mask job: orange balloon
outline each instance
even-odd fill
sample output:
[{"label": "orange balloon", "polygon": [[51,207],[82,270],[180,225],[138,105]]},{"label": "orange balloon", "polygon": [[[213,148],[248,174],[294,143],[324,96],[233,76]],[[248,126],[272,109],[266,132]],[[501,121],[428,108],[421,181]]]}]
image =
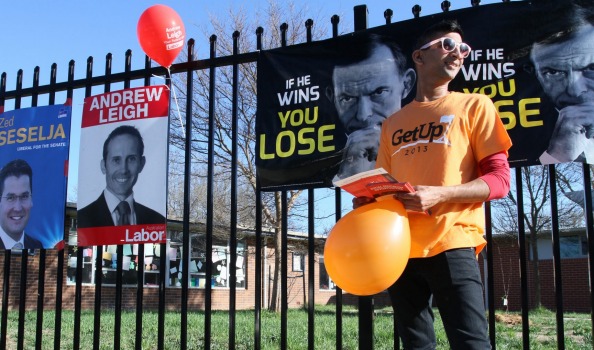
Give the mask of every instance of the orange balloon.
[{"label": "orange balloon", "polygon": [[352,294],[363,296],[376,294],[388,288],[400,277],[408,261],[410,254],[410,232],[407,214],[403,204],[391,196],[379,197],[377,202],[371,203],[353,210],[338,221],[330,232],[326,241],[324,251],[324,262],[328,274],[337,286]]},{"label": "orange balloon", "polygon": [[183,48],[185,36],[185,27],[179,15],[171,8],[165,5],[155,5],[146,9],[140,17],[137,26],[137,36],[141,47],[146,55],[164,67],[170,67],[171,65]]}]

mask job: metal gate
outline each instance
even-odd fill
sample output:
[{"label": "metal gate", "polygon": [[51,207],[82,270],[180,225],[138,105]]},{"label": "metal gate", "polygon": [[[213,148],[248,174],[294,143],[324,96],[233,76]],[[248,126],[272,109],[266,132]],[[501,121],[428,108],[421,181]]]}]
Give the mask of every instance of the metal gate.
[{"label": "metal gate", "polygon": [[[10,301],[18,303],[18,333],[15,346],[21,350],[25,345],[25,324],[32,321],[26,319],[26,310],[32,309],[29,301],[36,297],[36,321],[35,347],[39,349],[44,342],[43,324],[48,300],[55,300],[54,329],[54,349],[61,349],[60,338],[73,336],[73,348],[90,348],[90,344],[81,344],[81,315],[83,308],[82,263],[84,259],[82,250],[77,251],[76,281],[73,305],[74,315],[71,334],[64,334],[66,328],[62,317],[65,280],[65,250],[50,251],[42,250],[32,257],[24,251],[20,254],[6,250],[2,259],[4,263],[0,339],[0,348],[11,348],[15,343],[7,343],[7,331],[9,320],[9,311],[14,308]],[[48,96],[50,106],[56,103],[56,95],[65,93],[67,99],[72,99],[74,91],[84,91],[85,97],[90,96],[92,87],[101,87],[108,93],[114,84],[123,84],[126,89],[132,81],[141,81],[148,86],[152,75],[166,76],[167,84],[171,84],[171,75],[207,70],[210,78],[209,101],[210,133],[214,132],[213,120],[217,69],[226,66],[233,67],[234,87],[238,84],[237,66],[256,61],[263,31],[260,27],[256,33],[258,37],[256,52],[238,53],[238,33],[233,33],[234,51],[232,55],[217,58],[216,35],[210,38],[210,55],[208,59],[196,60],[193,55],[194,39],[188,41],[188,56],[185,62],[174,64],[169,72],[161,67],[152,67],[147,57],[144,68],[133,70],[131,66],[131,51],[126,52],[126,65],[124,71],[112,73],[111,55],[106,56],[104,74],[93,76],[94,61],[90,57],[86,63],[86,79],[74,79],[74,61],[69,64],[67,81],[56,82],[57,65],[52,66],[50,84],[39,86],[39,68],[35,70],[32,87],[23,87],[23,71],[18,72],[16,90],[6,92],[6,73],[2,74],[0,82],[0,107],[4,107],[5,101],[14,100],[15,109],[21,108],[23,98],[31,98],[31,106],[37,106],[40,96]],[[180,297],[180,310],[168,312],[165,299],[171,296],[165,282],[165,274],[162,270],[158,278],[158,341],[156,349],[168,348],[164,341],[165,315],[170,312],[180,312],[180,349],[188,348],[188,284],[188,256],[184,255],[184,265]],[[121,319],[123,293],[121,275],[121,262],[118,262],[118,276],[114,293],[103,294],[101,270],[95,275],[93,349],[99,349],[102,343],[99,331],[103,323],[101,319],[102,299],[111,298],[115,312],[113,339],[114,349],[121,348],[121,334],[127,330]],[[308,349],[316,348],[314,337],[315,280],[314,189],[307,189],[308,198],[307,275]],[[558,349],[564,348],[563,304],[560,272],[559,229],[556,217],[555,167],[549,166],[553,211],[553,247],[555,275]],[[288,337],[287,270],[288,243],[287,212],[287,192],[281,192],[283,232],[281,267],[280,347],[286,350]],[[179,225],[184,247],[189,247],[191,224],[189,218],[191,156],[190,152],[192,103],[189,99],[185,107],[187,117],[185,128],[187,144],[185,148],[184,219]],[[518,234],[518,256],[520,261],[523,343],[524,349],[529,349],[527,261],[524,234]],[[373,335],[374,305],[373,297],[359,297],[359,349],[372,349],[374,345]],[[263,295],[262,254],[255,254],[254,337],[254,349],[261,349],[261,316]],[[486,283],[491,343],[495,349],[495,322],[494,281],[487,276],[493,276],[493,250],[487,249]],[[206,283],[204,294],[204,349],[211,348],[213,291],[210,283]],[[594,241],[591,191],[586,191],[586,215],[590,280],[594,279]],[[145,294],[141,276],[136,291],[136,319],[135,348],[141,350]],[[229,283],[229,303],[228,348],[236,348],[236,283]],[[336,349],[342,349],[342,322],[343,292],[338,288],[335,293],[336,309]],[[263,239],[261,208],[261,192],[256,191],[256,207],[255,252],[261,252]],[[209,215],[204,227],[206,234],[206,261],[212,261],[214,221],[213,215]],[[367,6],[355,6],[354,31],[367,29]],[[211,152],[208,174],[207,213],[213,213],[213,173]],[[237,262],[237,227],[230,225],[230,265]],[[232,168],[231,198],[237,199],[237,168],[235,163]],[[490,207],[487,203],[487,247],[491,246],[492,239]],[[341,217],[341,193],[338,188],[335,192],[336,221]],[[522,196],[518,202],[519,232],[524,232]],[[583,173],[584,184],[591,184],[589,167],[584,164]],[[333,37],[338,35],[339,18],[335,15],[332,19]],[[521,193],[522,186],[520,169],[516,169],[516,189]],[[213,272],[211,264],[206,264],[206,281],[211,280]],[[233,118],[237,117],[237,90],[233,97]],[[191,96],[194,88],[189,78],[186,85],[187,96]],[[392,11],[387,9],[384,15],[388,25],[391,21]],[[46,291],[47,280],[55,281],[56,287]],[[308,41],[311,41],[311,21],[307,21]],[[36,296],[27,292],[37,282]],[[413,7],[413,15],[418,18],[421,7]],[[288,26],[284,25],[280,28],[285,38]],[[443,1],[442,7],[446,12],[450,2]],[[166,255],[165,245],[160,245],[161,255]],[[32,264],[39,264],[34,270],[37,274],[31,271]],[[400,345],[396,336],[394,348]],[[477,6],[480,1],[472,1],[473,6]],[[144,271],[141,267],[138,272],[140,277]],[[189,254],[188,249],[184,249],[182,254]],[[279,45],[287,46],[285,39]],[[141,245],[139,255],[145,249]]]}]

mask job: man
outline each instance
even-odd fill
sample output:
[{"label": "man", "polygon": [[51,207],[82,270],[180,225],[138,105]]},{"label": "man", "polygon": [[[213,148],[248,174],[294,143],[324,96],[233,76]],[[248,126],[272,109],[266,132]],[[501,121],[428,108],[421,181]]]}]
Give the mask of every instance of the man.
[{"label": "man", "polygon": [[6,164],[0,171],[0,225],[1,249],[43,249],[42,243],[28,234],[24,231],[29,221],[31,208],[33,207],[32,196],[32,169],[26,161],[20,159],[16,159]]},{"label": "man", "polygon": [[[449,84],[459,72],[471,49],[462,40],[462,30],[456,21],[443,21],[429,28],[419,37],[412,55],[418,78],[415,99],[383,123],[376,167],[384,167],[397,179],[414,185],[415,193],[398,193],[394,197],[402,202],[408,213],[411,236],[410,258],[404,272],[389,290],[399,334],[406,349],[435,349],[436,343],[433,325],[432,298],[437,303],[451,349],[489,349],[483,295],[483,287],[476,257],[485,246],[483,201],[504,197],[509,190],[509,166],[507,162],[507,151],[512,144],[491,100],[483,95],[448,92]],[[355,198],[355,207],[374,200],[369,198]]]},{"label": "man", "polygon": [[106,179],[106,187],[97,200],[77,212],[78,227],[83,228],[90,227],[163,223],[167,220],[163,215],[135,201],[133,195],[133,188],[146,163],[143,140],[141,135],[135,127],[127,125],[122,125],[113,130],[104,142],[103,151],[103,158],[100,163],[100,168]]},{"label": "man", "polygon": [[[348,139],[344,149],[342,163],[335,178],[344,178],[362,171],[370,170],[374,168],[382,122],[401,108],[401,102],[410,92],[415,82],[415,71],[408,67],[406,58],[398,46],[388,38],[373,34],[367,37],[356,38],[344,43],[350,46],[339,48],[353,52],[353,56],[349,55],[348,60],[338,63],[333,70],[332,79],[332,88],[327,90],[327,97],[333,101],[339,118],[348,135]],[[354,53],[352,47],[356,48]]]},{"label": "man", "polygon": [[594,26],[585,18],[591,18],[592,14],[588,15],[586,11],[592,12],[591,8],[581,8],[573,4],[575,10],[571,16],[572,24],[563,32],[550,36],[546,40],[534,44],[531,51],[531,59],[534,65],[536,75],[544,91],[554,104],[559,113],[547,150],[541,155],[540,160],[542,164],[577,161],[584,161],[594,165]]}]

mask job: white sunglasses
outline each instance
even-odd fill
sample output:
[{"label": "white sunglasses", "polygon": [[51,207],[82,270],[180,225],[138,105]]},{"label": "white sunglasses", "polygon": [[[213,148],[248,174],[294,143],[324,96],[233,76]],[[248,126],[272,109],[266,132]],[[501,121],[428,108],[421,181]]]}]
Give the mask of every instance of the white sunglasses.
[{"label": "white sunglasses", "polygon": [[471,47],[467,44],[463,42],[456,42],[453,38],[447,37],[441,37],[443,38],[436,39],[420,47],[419,50],[423,50],[428,48],[438,42],[441,42],[442,49],[448,52],[453,52],[458,46],[462,58],[467,58],[471,51]]}]

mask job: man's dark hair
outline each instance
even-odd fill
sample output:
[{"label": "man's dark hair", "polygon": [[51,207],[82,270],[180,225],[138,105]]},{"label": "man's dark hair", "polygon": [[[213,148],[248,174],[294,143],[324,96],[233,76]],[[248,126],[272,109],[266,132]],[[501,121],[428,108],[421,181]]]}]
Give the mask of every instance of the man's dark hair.
[{"label": "man's dark hair", "polygon": [[554,44],[571,40],[576,39],[576,32],[583,26],[588,24],[594,26],[594,1],[590,0],[575,0],[567,6],[556,12],[556,15],[564,25],[564,28],[558,31],[552,33],[548,33],[543,37],[535,42],[543,45]]},{"label": "man's dark hair", "polygon": [[335,51],[340,53],[345,52],[349,53],[336,60],[336,66],[345,66],[358,63],[370,57],[375,49],[380,46],[384,45],[389,48],[393,56],[399,73],[402,74],[408,69],[407,58],[398,44],[392,37],[378,34],[364,32],[366,33],[356,33],[351,36],[337,38],[331,45]]},{"label": "man's dark hair", "polygon": [[108,151],[108,145],[111,141],[111,140],[117,136],[124,135],[129,135],[137,138],[139,142],[140,148],[140,156],[144,155],[144,146],[143,139],[140,133],[134,126],[126,125],[122,125],[113,130],[109,135],[105,141],[103,147],[103,159],[106,160]]},{"label": "man's dark hair", "polygon": [[458,33],[462,38],[464,35],[462,29],[459,23],[455,20],[444,20],[433,25],[428,28],[420,35],[415,44],[414,49],[416,50],[427,43],[445,34],[455,32],[453,33]]},{"label": "man's dark hair", "polygon": [[16,159],[6,164],[0,171],[0,196],[4,195],[3,194],[6,179],[11,176],[18,177],[25,175],[29,176],[29,183],[32,194],[32,169],[29,164],[25,161],[21,159]]}]

